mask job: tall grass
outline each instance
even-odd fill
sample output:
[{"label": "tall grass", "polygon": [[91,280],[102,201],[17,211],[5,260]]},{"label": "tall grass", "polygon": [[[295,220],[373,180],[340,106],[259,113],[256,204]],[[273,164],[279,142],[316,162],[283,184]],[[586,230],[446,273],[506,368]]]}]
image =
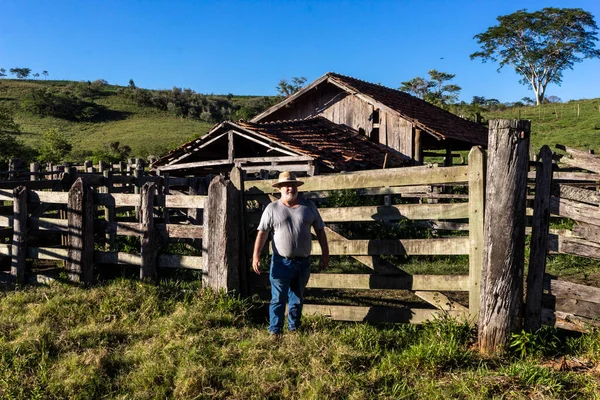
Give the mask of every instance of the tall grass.
[{"label": "tall grass", "polygon": [[[508,355],[503,358],[482,358],[473,348],[475,333],[468,323],[444,318],[420,326],[396,324],[378,325],[333,322],[321,317],[307,317],[300,333],[287,333],[277,341],[268,335],[264,316],[252,301],[201,289],[198,283],[166,280],[154,285],[120,279],[87,289],[62,283],[35,287],[2,286],[0,294],[0,397],[20,399],[51,398],[111,398],[134,399],[175,398],[223,399],[276,398],[316,399],[411,398],[594,398],[599,382],[593,369],[576,372],[554,368],[547,363],[553,357]],[[588,335],[566,338],[561,355],[591,362],[599,360],[600,336],[595,332]]]}]

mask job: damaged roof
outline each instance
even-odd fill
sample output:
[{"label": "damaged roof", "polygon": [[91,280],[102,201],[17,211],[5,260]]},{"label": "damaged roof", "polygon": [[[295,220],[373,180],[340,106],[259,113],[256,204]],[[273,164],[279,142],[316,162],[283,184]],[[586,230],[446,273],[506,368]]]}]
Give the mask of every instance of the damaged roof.
[{"label": "damaged roof", "polygon": [[436,106],[402,91],[331,72],[329,72],[298,92],[254,118],[253,121],[258,121],[287,104],[299,99],[305,93],[324,82],[328,82],[335,85],[353,95],[357,95],[374,106],[385,109],[409,121],[416,127],[440,139],[456,140],[476,145],[487,146],[488,136],[488,130],[486,126],[469,121]]},{"label": "damaged roof", "polygon": [[[353,129],[346,126],[336,124],[323,117],[318,116],[300,120],[255,123],[243,121],[235,122],[226,121],[213,127],[209,133],[203,137],[189,142],[172,151],[152,164],[152,169],[167,165],[176,165],[185,155],[193,152],[195,148],[218,137],[222,132],[231,130],[253,135],[258,138],[263,138],[267,142],[275,142],[285,149],[301,155],[312,157],[327,167],[337,171],[348,171],[370,169],[388,168],[412,165],[413,161],[407,157],[378,143],[373,143]],[[226,135],[218,140],[228,140]]]}]

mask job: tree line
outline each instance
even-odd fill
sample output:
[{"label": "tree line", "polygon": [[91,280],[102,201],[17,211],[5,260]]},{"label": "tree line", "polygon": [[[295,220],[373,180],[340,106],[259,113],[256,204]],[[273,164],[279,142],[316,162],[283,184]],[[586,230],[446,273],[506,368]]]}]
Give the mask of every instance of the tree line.
[{"label": "tree line", "polygon": [[[37,80],[40,76],[40,73],[35,73],[31,74],[32,70],[30,68],[17,67],[9,69],[10,74],[14,75],[19,79],[27,79],[30,75]],[[0,77],[4,77],[7,76],[7,70],[4,68],[0,68]],[[41,72],[45,79],[49,76],[49,73],[46,69]]]}]

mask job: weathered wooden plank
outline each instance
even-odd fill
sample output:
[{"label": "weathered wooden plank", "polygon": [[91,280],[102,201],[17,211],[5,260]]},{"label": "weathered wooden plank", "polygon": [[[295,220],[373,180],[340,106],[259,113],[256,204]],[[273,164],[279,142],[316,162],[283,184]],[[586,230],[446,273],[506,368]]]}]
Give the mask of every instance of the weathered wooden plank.
[{"label": "weathered wooden plank", "polygon": [[[176,268],[200,270],[202,269],[202,258],[199,256],[184,256],[165,254],[160,254],[157,259],[158,260],[157,265],[160,268]],[[141,266],[141,256],[138,254],[134,254],[119,252],[104,252],[96,251],[94,255],[95,257],[95,262],[101,264],[121,264],[126,265]]]},{"label": "weathered wooden plank", "polygon": [[154,228],[154,219],[153,212],[156,183],[148,182],[143,185],[141,194],[140,221],[141,241],[141,255],[140,280],[154,280],[156,277],[156,268],[158,249],[158,236]]},{"label": "weathered wooden plank", "polygon": [[558,237],[558,252],[564,254],[568,254],[577,255],[582,257],[586,257],[595,259],[600,260],[600,243],[588,241],[583,239],[564,237]]},{"label": "weathered wooden plank", "polygon": [[[553,171],[553,181],[558,183],[573,182],[587,182],[591,183],[600,181],[600,174],[583,172],[569,172]],[[535,180],[535,172],[528,172],[528,180]]]},{"label": "weathered wooden plank", "polygon": [[577,316],[593,319],[598,319],[600,316],[600,303],[580,299],[561,297],[551,297],[545,296],[545,300],[550,301],[554,306],[554,310]]},{"label": "weathered wooden plank", "polygon": [[[464,255],[469,254],[469,237],[453,237],[451,238],[420,239],[384,240],[330,240],[329,245],[330,255]],[[312,255],[320,255],[320,247],[317,241],[313,241],[312,246]]]},{"label": "weathered wooden plank", "polygon": [[479,326],[479,349],[484,353],[493,353],[504,350],[512,333],[521,329],[525,235],[525,215],[529,144],[530,134],[530,121],[490,120],[489,125],[488,160],[487,164],[483,264]]},{"label": "weathered wooden plank", "polygon": [[553,326],[557,328],[580,332],[587,332],[589,326],[594,326],[595,324],[594,320],[587,319],[575,316],[564,312],[543,308],[542,311],[542,323],[545,325]]},{"label": "weathered wooden plank", "polygon": [[431,291],[469,291],[469,277],[465,275],[412,275],[388,276],[361,274],[339,274],[319,273],[317,274],[312,274],[307,287],[312,288],[343,289],[391,289],[408,290]]},{"label": "weathered wooden plank", "polygon": [[469,201],[468,205],[469,223],[468,227],[469,231],[469,275],[470,279],[469,300],[469,311],[472,317],[477,320],[480,309],[481,284],[483,264],[484,238],[485,196],[485,167],[486,163],[485,154],[481,148],[477,147],[473,147],[469,154]]},{"label": "weathered wooden plank", "polygon": [[555,196],[560,198],[589,204],[597,206],[600,205],[600,192],[593,190],[589,190],[568,185],[569,184],[557,184],[552,187],[552,191]]},{"label": "weathered wooden plank", "polygon": [[577,224],[573,227],[572,231],[573,235],[589,241],[600,243],[600,226],[593,225],[587,224],[583,222],[577,222]]},{"label": "weathered wooden plank", "polygon": [[49,247],[39,247],[35,248],[29,246],[27,256],[30,259],[53,260],[62,261],[69,261],[69,248]]},{"label": "weathered wooden plank", "polygon": [[552,153],[548,146],[543,145],[539,155],[536,171],[536,189],[534,203],[534,212],[532,226],[532,232],[530,248],[529,266],[527,278],[527,288],[524,318],[525,329],[532,332],[537,331],[541,326],[541,315],[542,305],[543,283],[546,265],[546,258],[548,247],[548,237],[550,217],[550,194],[552,182]]},{"label": "weathered wooden plank", "polygon": [[90,186],[84,184],[82,178],[78,178],[67,194],[68,196],[68,241],[69,245],[68,254],[66,265],[71,280],[88,284],[93,282],[93,261],[94,239],[93,222],[94,224],[94,199],[93,192]]},{"label": "weathered wooden plank", "polygon": [[27,226],[27,188],[24,186],[20,186],[14,189],[13,200],[13,232],[11,258],[11,274],[17,283],[23,283],[25,275],[25,263],[27,247],[26,246],[28,229]]},{"label": "weathered wooden plank", "polygon": [[350,306],[328,305],[305,304],[302,312],[306,315],[321,315],[335,320],[359,322],[396,322],[404,323],[419,324],[449,315],[454,318],[467,318],[467,313],[458,310],[450,311],[445,311],[428,309],[408,308],[380,307]]},{"label": "weathered wooden plank", "polygon": [[600,173],[600,157],[597,156],[585,151],[579,150],[565,146],[557,145],[556,147],[565,151],[573,158],[562,157],[560,161],[565,164],[577,167],[583,169],[591,171],[596,173]]},{"label": "weathered wooden plank", "polygon": [[[203,196],[163,195],[157,195],[153,201],[156,206],[161,206],[169,208],[203,208],[207,196]],[[95,202],[99,205],[110,205],[113,201],[115,206],[132,206],[139,207],[141,203],[140,195],[138,194],[112,193],[99,193],[95,195]]]},{"label": "weathered wooden plank", "polygon": [[[313,191],[347,189],[368,188],[387,186],[403,186],[426,185],[442,183],[464,182],[468,181],[468,166],[459,166],[442,168],[417,166],[419,167],[410,167],[368,171],[363,171],[303,178],[304,185],[299,187],[299,191]],[[275,190],[271,187],[275,180],[266,180],[262,181],[247,181],[246,191],[250,193],[271,193]]]},{"label": "weathered wooden plank", "polygon": [[461,219],[468,218],[468,203],[452,203],[450,204],[409,204],[389,206],[340,207],[338,208],[323,208],[319,209],[321,216],[325,222],[348,222],[371,221],[392,221],[404,219],[418,220],[441,219]]},{"label": "weathered wooden plank", "polygon": [[544,281],[545,289],[547,289],[549,294],[554,296],[557,298],[570,298],[578,300],[583,300],[596,303],[600,303],[600,288],[578,284],[562,280],[552,279],[547,275]]},{"label": "weathered wooden plank", "polygon": [[424,291],[415,291],[414,294],[421,299],[426,301],[430,304],[441,310],[445,310],[450,311],[457,310],[465,313],[467,316],[470,310],[459,303],[458,303],[450,299],[442,293],[438,292]]},{"label": "weathered wooden plank", "polygon": [[600,226],[600,215],[598,207],[552,196],[550,202],[550,212],[553,214],[573,219],[574,220]]}]

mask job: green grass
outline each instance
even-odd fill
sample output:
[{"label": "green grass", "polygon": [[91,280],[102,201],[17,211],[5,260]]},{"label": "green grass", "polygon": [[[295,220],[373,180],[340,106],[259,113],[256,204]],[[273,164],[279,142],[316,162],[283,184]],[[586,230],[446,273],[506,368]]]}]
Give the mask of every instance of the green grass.
[{"label": "green grass", "polygon": [[[572,101],[567,103],[547,104],[516,108],[500,112],[486,113],[485,118],[490,119],[500,118],[519,119],[531,119],[531,144],[537,151],[545,144],[550,146],[554,152],[556,144],[561,144],[580,149],[592,149],[600,152],[600,141],[598,137],[600,133],[600,98]],[[576,114],[579,105],[579,118]]]},{"label": "green grass", "polygon": [[[364,399],[499,398],[514,399],[537,398],[594,398],[598,392],[598,378],[592,364],[600,360],[600,335],[596,332],[578,337],[560,338],[564,350],[552,356],[509,354],[500,358],[483,358],[472,348],[477,335],[468,324],[444,318],[421,326],[396,324],[380,325],[337,323],[318,317],[308,317],[300,333],[286,333],[281,340],[274,340],[267,334],[265,318],[252,302],[200,289],[197,282],[164,281],[155,285],[120,279],[86,289],[62,283],[45,286],[19,288],[4,285],[0,293],[0,398],[15,399],[112,398],[131,399],[178,398],[220,399],[283,398],[310,399]],[[578,370],[559,370],[559,356],[589,366]]]}]

